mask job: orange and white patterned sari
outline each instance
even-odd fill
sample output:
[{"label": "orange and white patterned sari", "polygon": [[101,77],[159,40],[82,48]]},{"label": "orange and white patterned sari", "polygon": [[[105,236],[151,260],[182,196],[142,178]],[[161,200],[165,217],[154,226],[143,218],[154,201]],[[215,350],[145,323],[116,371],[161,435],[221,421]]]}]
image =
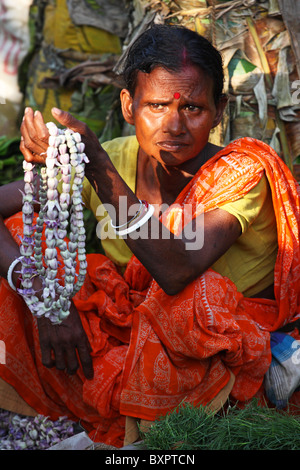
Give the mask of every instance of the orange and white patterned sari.
[{"label": "orange and white patterned sari", "polygon": [[[150,420],[166,413],[184,400],[197,404],[207,404],[224,388],[233,373],[236,378],[231,393],[231,398],[244,402],[262,392],[264,376],[271,362],[270,333],[299,317],[300,258],[299,239],[300,210],[298,184],[278,156],[264,143],[246,137],[229,145],[203,166],[165,214],[163,222],[176,234],[181,224],[183,204],[193,205],[193,217],[197,217],[200,206],[208,211],[241,197],[256,185],[264,172],[270,185],[277,224],[278,242],[278,255],[275,267],[274,280],[276,300],[245,298],[231,281],[210,269],[173,297],[166,295],[134,256],[122,277],[112,262],[102,255],[88,255],[88,273],[84,286],[74,299],[92,348],[95,374],[93,380],[85,380],[81,370],[70,378],[65,372],[42,367],[36,325],[19,296],[12,291],[2,278],[0,285],[0,337],[6,344],[6,365],[0,365],[0,376],[14,387],[30,406],[54,419],[63,414],[79,421],[86,427],[92,439],[119,446],[123,443],[125,428],[125,415]],[[16,238],[21,223],[17,215],[7,220],[7,225]]]}]

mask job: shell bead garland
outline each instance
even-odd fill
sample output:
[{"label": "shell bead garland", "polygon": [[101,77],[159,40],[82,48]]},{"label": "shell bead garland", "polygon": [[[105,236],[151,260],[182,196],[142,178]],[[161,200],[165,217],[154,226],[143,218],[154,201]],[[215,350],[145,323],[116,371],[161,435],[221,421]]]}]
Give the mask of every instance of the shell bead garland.
[{"label": "shell bead garland", "polygon": [[[50,319],[53,324],[61,323],[69,314],[71,299],[81,287],[84,281],[87,267],[85,245],[85,231],[83,219],[82,187],[84,178],[85,164],[89,161],[84,151],[84,145],[81,141],[81,135],[68,129],[60,130],[54,123],[46,123],[49,133],[49,146],[47,150],[46,166],[41,168],[39,174],[35,165],[24,160],[23,164],[25,188],[24,188],[22,212],[23,216],[23,235],[20,246],[21,262],[21,285],[18,291],[23,297],[32,314],[38,317],[44,316]],[[39,200],[40,208],[35,227],[33,226],[34,212],[33,204],[37,193],[37,180],[38,176],[40,180]],[[33,278],[38,275],[42,279],[43,287],[42,300],[39,300],[33,287]],[[59,263],[58,258],[59,251],[63,260],[64,276],[64,283],[60,283],[57,277]],[[42,234],[45,227],[46,247],[44,257],[42,251]],[[57,187],[60,178],[62,182],[62,190],[59,196]],[[75,173],[71,189],[71,173],[73,166]],[[78,259],[79,265],[78,275],[76,273],[76,265]],[[68,241],[66,238],[69,226]],[[72,196],[69,194],[72,188]]]}]

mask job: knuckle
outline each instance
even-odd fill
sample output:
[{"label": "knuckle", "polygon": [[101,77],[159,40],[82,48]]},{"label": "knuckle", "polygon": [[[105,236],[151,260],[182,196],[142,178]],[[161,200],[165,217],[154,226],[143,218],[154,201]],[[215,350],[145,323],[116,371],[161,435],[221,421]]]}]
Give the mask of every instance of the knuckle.
[{"label": "knuckle", "polygon": [[64,118],[64,122],[66,126],[72,125],[74,119],[70,113],[66,112],[65,111]]},{"label": "knuckle", "polygon": [[39,136],[40,140],[47,143],[49,138],[49,133],[46,131],[48,130],[42,129],[40,132]]},{"label": "knuckle", "polygon": [[23,141],[23,145],[22,148],[27,150],[31,152],[35,151],[34,150],[34,145],[32,141],[25,138]]},{"label": "knuckle", "polygon": [[32,153],[34,153],[34,146],[31,144],[27,144],[29,145],[26,145],[27,150],[28,150]]},{"label": "knuckle", "polygon": [[38,140],[38,134],[35,128],[33,128],[35,127],[31,128],[30,133],[30,137],[33,142],[39,141]]}]

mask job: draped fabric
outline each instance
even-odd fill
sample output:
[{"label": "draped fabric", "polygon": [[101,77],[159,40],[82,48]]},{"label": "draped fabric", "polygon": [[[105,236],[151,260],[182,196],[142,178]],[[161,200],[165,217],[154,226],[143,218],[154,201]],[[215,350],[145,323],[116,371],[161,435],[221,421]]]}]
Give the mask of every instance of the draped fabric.
[{"label": "draped fabric", "polygon": [[300,215],[298,185],[289,171],[273,150],[262,142],[247,137],[232,143],[205,164],[164,215],[164,222],[177,236],[189,220],[183,220],[185,204],[192,205],[191,217],[196,217],[202,211],[208,211],[241,197],[256,185],[264,171],[270,184],[278,231],[278,252],[274,276],[275,300],[244,298],[229,280],[210,270],[206,272],[183,290],[178,296],[169,297],[153,282],[145,301],[138,307],[126,364],[121,406],[122,413],[153,420],[159,411],[162,415],[184,399],[198,403],[206,404],[224,387],[229,379],[228,369],[237,376],[230,396],[240,401],[250,400],[263,386],[263,378],[270,365],[270,333],[299,316],[299,254],[299,227]]},{"label": "draped fabric", "polygon": [[[65,372],[43,367],[41,362],[36,324],[19,296],[10,289],[3,278],[0,284],[0,338],[5,341],[7,355],[6,365],[0,365],[0,377],[15,387],[21,396],[36,410],[55,419],[62,414],[81,421],[94,440],[121,446],[124,438],[125,415],[151,420],[166,413],[184,400],[197,404],[207,404],[225,387],[233,372],[235,381],[231,394],[231,398],[244,402],[261,393],[265,374],[271,363],[270,332],[299,317],[299,293],[300,271],[299,230],[300,212],[298,186],[288,169],[276,154],[267,145],[253,139],[245,138],[232,143],[203,166],[173,204],[163,215],[163,223],[178,235],[188,220],[183,209],[187,203],[192,206],[191,218],[241,197],[256,185],[265,171],[271,189],[278,232],[278,255],[275,268],[274,279],[276,300],[245,298],[230,280],[209,269],[174,296],[166,295],[137,259],[133,255],[123,276],[106,256],[96,254],[88,255],[88,273],[84,285],[74,300],[91,345],[95,373],[93,380],[85,380],[81,370],[70,378]],[[17,240],[21,224],[20,215],[16,215],[5,222]]]}]

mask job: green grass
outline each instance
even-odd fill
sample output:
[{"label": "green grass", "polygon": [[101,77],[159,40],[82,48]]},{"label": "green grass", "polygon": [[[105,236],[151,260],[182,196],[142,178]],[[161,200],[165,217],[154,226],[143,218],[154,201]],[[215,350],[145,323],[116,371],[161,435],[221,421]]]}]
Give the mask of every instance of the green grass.
[{"label": "green grass", "polygon": [[290,414],[265,407],[260,407],[255,399],[244,408],[233,407],[226,411],[224,410],[215,415],[202,406],[196,408],[189,404],[182,405],[164,417],[156,421],[147,433],[143,434],[144,442],[148,450],[280,450],[300,450],[300,417],[290,415]]}]

